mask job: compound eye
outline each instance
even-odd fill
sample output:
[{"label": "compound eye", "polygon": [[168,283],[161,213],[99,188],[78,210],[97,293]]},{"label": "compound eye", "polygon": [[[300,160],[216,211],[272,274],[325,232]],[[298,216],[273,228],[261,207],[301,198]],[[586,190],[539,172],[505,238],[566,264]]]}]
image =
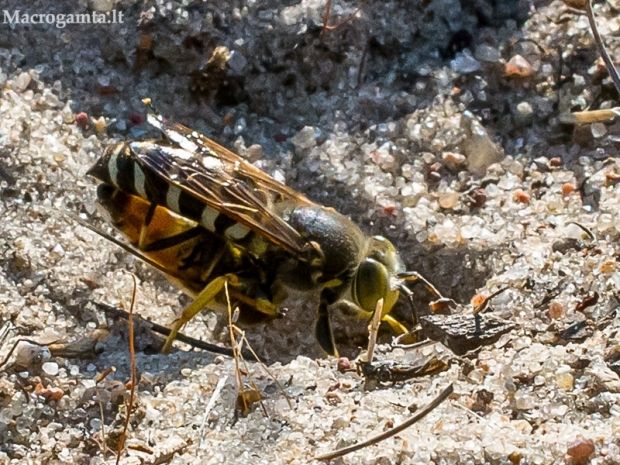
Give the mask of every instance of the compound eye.
[{"label": "compound eye", "polygon": [[359,306],[365,311],[371,313],[375,311],[378,300],[382,298],[386,298],[389,290],[389,276],[386,267],[377,261],[371,258],[366,258],[359,266],[354,281],[354,296]]}]

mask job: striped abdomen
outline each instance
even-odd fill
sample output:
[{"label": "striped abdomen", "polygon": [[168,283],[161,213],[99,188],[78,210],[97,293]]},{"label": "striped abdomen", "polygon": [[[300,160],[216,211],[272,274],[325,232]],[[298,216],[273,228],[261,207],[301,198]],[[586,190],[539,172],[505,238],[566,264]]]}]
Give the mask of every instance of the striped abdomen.
[{"label": "striped abdomen", "polygon": [[[103,155],[87,173],[103,182],[122,191],[140,197],[149,203],[162,206],[176,213],[201,225],[209,231],[214,233],[223,238],[237,242],[256,241],[264,242],[259,236],[252,234],[249,228],[206,204],[167,180],[141,167],[138,157],[150,151],[166,151],[165,155],[171,160],[175,158],[190,159],[194,156],[184,149],[165,146],[153,141],[121,143],[106,149]],[[254,244],[253,248],[264,248],[264,244]]]}]

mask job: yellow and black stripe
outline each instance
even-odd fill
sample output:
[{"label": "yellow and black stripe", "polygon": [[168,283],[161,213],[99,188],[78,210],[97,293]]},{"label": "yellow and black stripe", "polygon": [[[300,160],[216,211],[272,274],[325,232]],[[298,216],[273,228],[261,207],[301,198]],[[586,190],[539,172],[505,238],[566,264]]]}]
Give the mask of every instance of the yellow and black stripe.
[{"label": "yellow and black stripe", "polygon": [[[183,149],[164,146],[154,142],[145,141],[137,142],[120,143],[106,149],[105,153],[87,173],[108,185],[143,199],[153,205],[158,205],[166,208],[201,225],[209,231],[223,238],[240,243],[250,242],[251,230],[247,226],[243,225],[212,207],[197,199],[186,191],[154,174],[149,170],[144,170],[141,166],[140,157],[156,154],[167,159],[182,158],[190,159],[193,155]],[[152,214],[146,216],[146,222],[150,222]]]}]

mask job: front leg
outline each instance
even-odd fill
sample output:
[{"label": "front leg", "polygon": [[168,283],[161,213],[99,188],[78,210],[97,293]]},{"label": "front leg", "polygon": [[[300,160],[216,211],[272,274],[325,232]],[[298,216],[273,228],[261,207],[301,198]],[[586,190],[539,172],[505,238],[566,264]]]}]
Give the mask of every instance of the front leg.
[{"label": "front leg", "polygon": [[182,326],[188,322],[204,309],[209,307],[213,303],[220,293],[224,291],[224,287],[228,282],[230,295],[234,302],[238,302],[246,304],[261,313],[271,318],[279,316],[278,310],[275,304],[266,298],[257,298],[248,296],[238,291],[243,287],[244,281],[234,274],[228,274],[216,278],[210,282],[198,295],[192,303],[186,308],[178,319],[174,322],[169,335],[161,352],[167,354],[170,350],[175,339]]},{"label": "front leg", "polygon": [[318,342],[321,347],[327,354],[335,357],[339,356],[335,343],[331,325],[328,307],[339,299],[339,292],[336,292],[333,288],[325,287],[322,291],[320,297],[320,302],[317,314],[317,320],[315,330],[315,335]]}]

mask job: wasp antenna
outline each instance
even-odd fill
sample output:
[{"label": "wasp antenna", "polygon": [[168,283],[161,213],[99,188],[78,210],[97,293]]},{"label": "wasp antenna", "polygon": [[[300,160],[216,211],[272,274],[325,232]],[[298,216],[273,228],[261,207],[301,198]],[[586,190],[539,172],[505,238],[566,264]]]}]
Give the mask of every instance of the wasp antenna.
[{"label": "wasp antenna", "polygon": [[147,97],[147,98],[142,99],[142,103],[147,107],[147,122],[151,125],[162,131],[163,131],[163,125],[164,119],[154,106],[153,106],[151,98]]}]

